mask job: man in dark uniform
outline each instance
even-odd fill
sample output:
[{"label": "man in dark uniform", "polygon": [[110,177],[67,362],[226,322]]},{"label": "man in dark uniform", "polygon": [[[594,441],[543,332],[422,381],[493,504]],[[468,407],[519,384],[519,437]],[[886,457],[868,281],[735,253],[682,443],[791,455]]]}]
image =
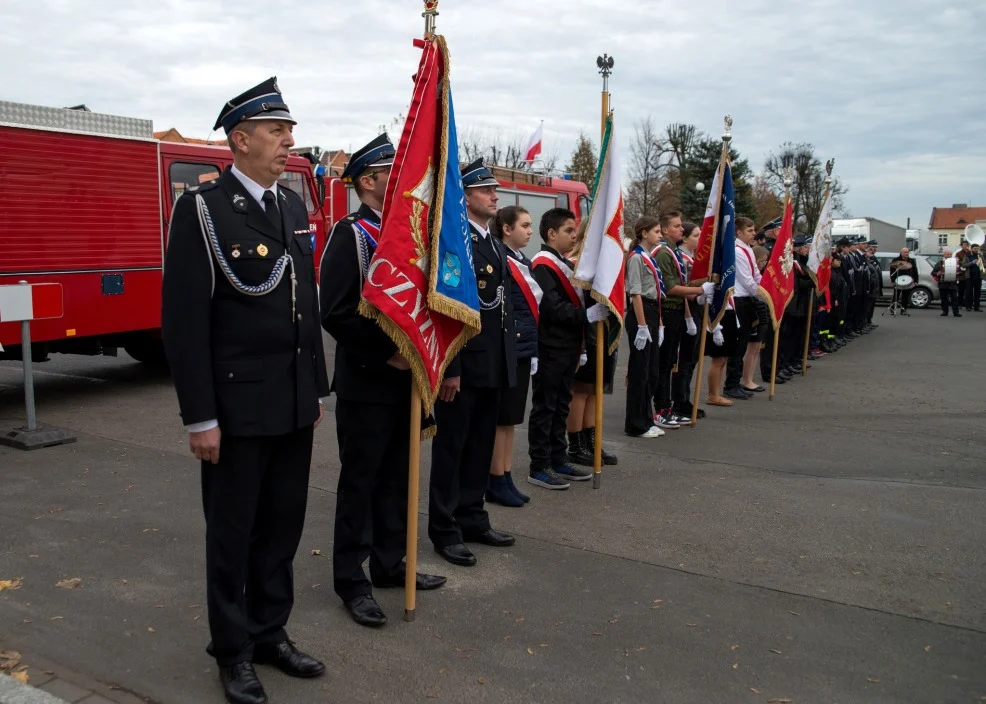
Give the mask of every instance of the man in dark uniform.
[{"label": "man in dark uniform", "polygon": [[853,332],[857,335],[867,334],[868,331],[865,324],[868,305],[868,297],[870,285],[868,267],[862,250],[866,247],[866,236],[856,236],[852,247],[854,286],[854,299],[851,304],[853,312]]},{"label": "man in dark uniform", "polygon": [[866,329],[870,331],[880,326],[873,322],[873,317],[877,300],[883,296],[882,269],[879,262],[875,256],[878,246],[878,241],[869,239],[864,255],[864,259],[867,269],[869,283],[867,296]]},{"label": "man in dark uniform", "polygon": [[808,312],[811,302],[811,293],[814,286],[807,269],[808,239],[805,235],[796,235],[793,240],[794,254],[793,258],[794,278],[793,295],[786,308],[782,322],[778,352],[778,369],[787,371],[790,376],[802,374],[803,349]]},{"label": "man in dark uniform", "polygon": [[[382,627],[388,619],[372,595],[372,587],[404,587],[406,545],[411,377],[410,366],[377,323],[357,313],[368,265],[379,239],[383,203],[395,149],[385,133],[353,154],[341,178],[354,186],[361,208],[339,221],[332,229],[320,266],[320,293],[322,325],[337,341],[332,389],[336,394],[336,420],[341,466],[337,494],[333,550],[334,588],[357,624]],[[445,577],[417,574],[417,589],[436,589],[446,582]],[[369,555],[372,586],[361,565]]]},{"label": "man in dark uniform", "polygon": [[303,529],[314,431],[323,414],[320,398],[329,394],[318,315],[314,262],[306,208],[300,196],[276,183],[288,161],[294,123],[273,77],[225,104],[215,127],[224,129],[235,161],[217,180],[185,191],[174,206],[164,269],[162,334],[192,452],[200,461],[206,532],[207,599],[212,642],[207,651],[216,658],[228,701],[247,704],[267,702],[252,663],[270,663],[291,676],[312,677],[323,674],[323,664],[296,649],[284,631],[293,603],[293,561]]},{"label": "man in dark uniform", "polygon": [[511,280],[503,244],[489,233],[487,225],[497,211],[497,180],[480,159],[461,170],[472,239],[473,260],[481,309],[481,332],[471,339],[447,368],[435,408],[437,432],[432,448],[428,532],[437,553],[453,564],[472,567],[477,559],[464,543],[477,542],[496,547],[514,545],[515,537],[492,529],[483,502],[493,453],[501,387],[513,387],[516,382],[515,330],[511,300]]}]

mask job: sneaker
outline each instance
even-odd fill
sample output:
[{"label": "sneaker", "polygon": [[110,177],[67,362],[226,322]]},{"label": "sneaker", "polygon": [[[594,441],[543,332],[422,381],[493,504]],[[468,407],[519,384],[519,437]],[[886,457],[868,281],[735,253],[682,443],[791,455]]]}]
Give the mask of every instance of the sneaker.
[{"label": "sneaker", "polygon": [[527,479],[528,483],[548,489],[555,490],[567,490],[571,485],[563,479],[554,470],[548,469],[543,470],[531,471]]},{"label": "sneaker", "polygon": [[645,438],[654,438],[659,437],[665,435],[665,432],[657,426],[653,426],[645,432],[637,435],[633,435],[632,437]]},{"label": "sneaker", "polygon": [[676,413],[672,413],[672,419],[680,425],[691,425],[691,417],[689,416],[681,415]]},{"label": "sneaker", "polygon": [[667,429],[676,429],[681,426],[670,411],[666,411],[657,415],[657,427]]},{"label": "sneaker", "polygon": [[554,472],[564,481],[566,480],[575,481],[587,481],[591,479],[593,474],[592,470],[585,469],[571,465],[564,464],[554,468]]}]

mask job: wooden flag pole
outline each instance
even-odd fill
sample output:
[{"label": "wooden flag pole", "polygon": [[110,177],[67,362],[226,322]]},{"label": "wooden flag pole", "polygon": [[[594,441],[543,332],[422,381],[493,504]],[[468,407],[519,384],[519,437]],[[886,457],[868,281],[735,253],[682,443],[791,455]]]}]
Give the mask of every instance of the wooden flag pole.
[{"label": "wooden flag pole", "polygon": [[770,386],[769,399],[773,401],[774,397],[776,376],[780,326],[779,323],[775,327],[774,334],[774,338],[772,356],[772,360]]},{"label": "wooden flag pole", "polygon": [[418,525],[419,478],[420,466],[422,407],[421,396],[416,384],[412,384],[411,405],[410,410],[411,416],[409,440],[408,490],[407,513],[405,594],[404,620],[410,622],[415,620],[416,592]]},{"label": "wooden flag pole", "polygon": [[[716,180],[720,185],[720,195],[717,199],[714,208],[714,222],[708,267],[708,280],[718,284],[712,271],[712,265],[715,254],[719,223],[719,212],[721,204],[721,186],[723,178],[723,168],[725,160],[729,158],[729,147],[731,139],[731,130],[733,122],[730,115],[725,115],[724,120],[724,132],[722,138],[723,146]],[[699,354],[694,379],[694,389],[690,427],[695,427],[697,423],[700,394],[703,383],[704,359],[709,323],[709,309],[710,301],[706,300],[704,305],[702,326],[700,336]]]},{"label": "wooden flag pole", "polygon": [[808,357],[811,334],[811,329],[815,304],[815,291],[813,287],[811,294],[810,303],[808,311],[804,344],[802,363],[802,376],[806,375]]}]

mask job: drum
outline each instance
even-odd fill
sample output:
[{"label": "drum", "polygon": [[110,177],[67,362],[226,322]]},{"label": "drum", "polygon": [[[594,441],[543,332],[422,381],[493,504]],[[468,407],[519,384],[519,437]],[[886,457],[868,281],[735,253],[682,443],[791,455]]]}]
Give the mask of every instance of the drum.
[{"label": "drum", "polygon": [[910,275],[902,274],[896,278],[895,285],[898,289],[903,289],[901,290],[909,289],[914,287],[915,283],[914,279]]},{"label": "drum", "polygon": [[943,274],[943,282],[956,282],[957,278],[958,263],[956,258],[952,257],[944,261]]}]

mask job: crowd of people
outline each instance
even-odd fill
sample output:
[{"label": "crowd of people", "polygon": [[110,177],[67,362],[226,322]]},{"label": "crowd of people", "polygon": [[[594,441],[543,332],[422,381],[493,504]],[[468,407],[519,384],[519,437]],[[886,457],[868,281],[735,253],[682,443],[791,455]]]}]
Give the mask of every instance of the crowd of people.
[{"label": "crowd of people", "polygon": [[[420,591],[440,588],[447,577],[422,573],[406,575],[411,364],[378,324],[360,313],[361,293],[380,234],[384,201],[396,150],[385,134],[354,153],[343,175],[360,201],[360,208],[332,226],[317,279],[306,206],[294,190],[279,187],[296,125],[273,78],[225,103],[215,125],[226,132],[234,163],[215,180],[186,190],[174,205],[164,269],[162,333],[192,454],[200,461],[206,532],[206,576],[211,656],[216,659],[226,699],[237,704],[261,704],[268,700],[253,664],[269,664],[294,677],[318,677],[325,665],[299,649],[284,630],[293,606],[293,563],[304,526],[314,432],[323,418],[325,401],[333,392],[340,468],[336,501],[332,562],[334,589],[355,623],[376,628],[388,622],[373,589],[402,588],[408,575]],[[431,421],[438,427],[432,448],[427,532],[437,554],[453,566],[471,567],[479,561],[468,544],[508,548],[516,538],[492,526],[486,502],[521,508],[531,499],[513,478],[515,428],[527,418],[526,486],[558,491],[592,478],[596,394],[613,392],[619,325],[607,325],[601,391],[596,382],[596,323],[613,320],[611,310],[573,283],[574,253],[588,226],[565,208],[550,209],[535,224],[530,212],[515,206],[498,209],[497,180],[481,159],[461,169],[482,326],[446,368]],[[690,285],[690,270],[700,231],[674,211],[638,221],[626,259],[628,304],[625,329],[630,342],[625,429],[633,437],[655,438],[680,427],[692,413],[691,393],[704,298],[713,295],[714,284]],[[729,406],[765,390],[753,378],[759,361],[762,381],[767,381],[774,338],[757,289],[769,249],[758,247],[754,222],[737,219],[737,280],[728,311],[709,333],[708,405]],[[806,240],[796,240],[797,285],[779,334],[777,382],[786,384],[801,370],[801,340],[814,334],[813,359],[872,329],[872,269],[864,245],[839,242],[831,293],[817,300],[817,325],[805,330],[814,286],[805,271]],[[336,342],[333,375],[326,370],[323,331]],[[532,259],[523,254],[535,232],[542,245]],[[618,457],[600,447],[604,464],[618,464]]]}]

